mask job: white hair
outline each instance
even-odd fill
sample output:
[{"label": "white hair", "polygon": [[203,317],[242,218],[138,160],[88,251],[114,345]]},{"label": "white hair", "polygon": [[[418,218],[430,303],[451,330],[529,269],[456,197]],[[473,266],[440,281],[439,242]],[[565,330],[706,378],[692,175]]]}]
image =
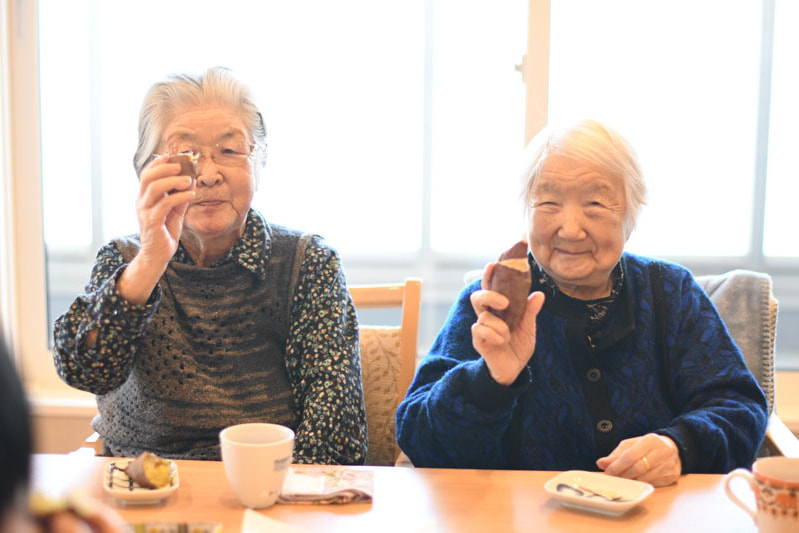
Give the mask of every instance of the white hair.
[{"label": "white hair", "polygon": [[610,176],[619,178],[623,184],[625,199],[625,210],[623,221],[625,237],[629,237],[636,224],[639,211],[646,202],[646,188],[636,154],[628,142],[614,130],[594,120],[584,120],[572,126],[562,129],[544,128],[526,147],[527,160],[523,177],[525,182],[523,193],[526,218],[530,221],[531,197],[545,161],[551,154],[558,154],[571,159],[588,163]]},{"label": "white hair", "polygon": [[138,175],[154,155],[160,143],[164,131],[176,110],[188,106],[213,104],[222,105],[240,113],[242,119],[256,147],[256,157],[255,170],[257,178],[260,169],[265,163],[266,131],[262,115],[257,108],[250,91],[245,85],[236,79],[228,69],[214,66],[201,75],[177,74],[170,76],[167,80],[154,84],[146,94],[140,113],[138,130],[139,136],[138,146],[134,158],[134,167]]}]

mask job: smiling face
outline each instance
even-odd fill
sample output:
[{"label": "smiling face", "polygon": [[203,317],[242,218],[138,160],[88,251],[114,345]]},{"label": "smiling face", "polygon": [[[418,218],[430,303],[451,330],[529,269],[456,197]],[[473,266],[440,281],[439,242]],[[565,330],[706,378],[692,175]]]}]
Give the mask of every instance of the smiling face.
[{"label": "smiling face", "polygon": [[626,239],[623,224],[625,209],[624,190],[620,178],[605,175],[592,165],[553,153],[546,158],[530,196],[531,212],[529,235],[530,248],[537,262],[566,295],[585,300],[609,296],[611,288],[610,274],[621,257]]},{"label": "smiling face", "polygon": [[252,158],[243,158],[235,164],[218,164],[211,156],[216,146],[248,146],[252,142],[240,115],[228,107],[208,106],[198,106],[178,109],[164,131],[159,150],[163,152],[179,152],[190,150],[200,154],[195,198],[189,206],[184,221],[182,237],[202,242],[227,241],[232,245],[241,235],[256,187]]}]

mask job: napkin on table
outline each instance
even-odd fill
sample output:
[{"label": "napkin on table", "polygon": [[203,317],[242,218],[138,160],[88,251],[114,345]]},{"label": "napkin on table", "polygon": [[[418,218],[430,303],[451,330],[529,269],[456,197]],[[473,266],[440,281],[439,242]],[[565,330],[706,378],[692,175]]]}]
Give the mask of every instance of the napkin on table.
[{"label": "napkin on table", "polygon": [[277,503],[307,503],[322,504],[371,502],[373,493],[373,472],[368,470],[351,468],[339,466],[309,467],[302,465],[293,465],[287,474],[280,496]]}]

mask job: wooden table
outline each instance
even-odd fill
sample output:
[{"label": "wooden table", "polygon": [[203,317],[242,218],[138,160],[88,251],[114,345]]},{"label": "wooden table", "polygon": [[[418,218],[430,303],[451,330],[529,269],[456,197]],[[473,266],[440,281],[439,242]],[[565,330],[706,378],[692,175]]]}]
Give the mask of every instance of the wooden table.
[{"label": "wooden table", "polygon": [[[609,517],[563,507],[545,492],[543,485],[556,472],[435,469],[418,469],[402,467],[354,467],[371,469],[374,473],[374,502],[369,504],[323,505],[277,505],[259,512],[272,518],[313,531],[361,531],[373,533],[425,531],[446,532],[576,531],[593,532],[657,531],[685,533],[694,531],[755,532],[756,528],[750,517],[728,499],[724,491],[722,475],[686,475],[674,486],[659,488],[642,504],[621,517]],[[227,482],[221,462],[177,461],[180,478],[180,488],[161,505],[119,507],[103,490],[101,482],[104,465],[112,459],[74,453],[66,455],[34,455],[34,487],[45,492],[53,493],[80,488],[117,509],[127,522],[164,521],[196,521],[221,522],[225,533],[240,532],[244,509],[236,500]]]}]

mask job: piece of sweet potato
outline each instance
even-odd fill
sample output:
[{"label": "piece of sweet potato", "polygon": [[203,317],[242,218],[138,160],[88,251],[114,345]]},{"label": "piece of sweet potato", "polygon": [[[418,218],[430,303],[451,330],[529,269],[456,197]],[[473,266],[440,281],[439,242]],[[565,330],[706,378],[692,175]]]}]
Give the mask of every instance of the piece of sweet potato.
[{"label": "piece of sweet potato", "polygon": [[508,307],[502,310],[492,310],[493,313],[503,319],[511,331],[515,329],[524,312],[531,284],[529,263],[527,261],[527,244],[521,240],[501,255],[493,270],[489,283],[488,289],[499,292],[508,298],[509,302]]},{"label": "piece of sweet potato", "polygon": [[194,179],[196,179],[198,172],[197,166],[198,156],[192,152],[184,152],[173,155],[171,155],[168,160],[169,163],[179,163],[181,167],[179,175],[184,176],[184,175],[189,176]]},{"label": "piece of sweet potato", "polygon": [[153,489],[162,488],[168,485],[171,479],[171,465],[169,461],[150,452],[145,451],[134,460],[128,463],[124,470],[130,478],[144,488]]}]

